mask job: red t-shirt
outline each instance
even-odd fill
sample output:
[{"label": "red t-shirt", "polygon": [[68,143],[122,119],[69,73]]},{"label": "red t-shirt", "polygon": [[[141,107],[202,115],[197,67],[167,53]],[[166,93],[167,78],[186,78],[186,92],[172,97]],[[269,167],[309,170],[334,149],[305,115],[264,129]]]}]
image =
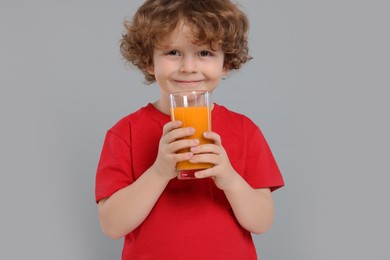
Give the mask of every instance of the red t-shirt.
[{"label": "red t-shirt", "polygon": [[[223,192],[217,188],[211,178],[197,180],[171,180],[148,216],[140,226],[125,236],[122,259],[205,259],[222,260],[237,259],[242,260],[257,259],[256,252],[250,233],[239,225]],[[112,127],[107,133],[103,147],[96,175],[96,201],[110,196],[115,192],[131,184],[153,164],[157,156],[159,141],[161,137],[163,125],[170,120],[169,116],[158,111],[151,103],[147,106],[125,117]],[[234,169],[254,188],[260,188],[269,187],[272,191],[284,185],[282,176],[267,143],[260,130],[249,118],[231,111],[222,106],[215,104],[212,113],[212,129],[221,136],[222,142]]]}]

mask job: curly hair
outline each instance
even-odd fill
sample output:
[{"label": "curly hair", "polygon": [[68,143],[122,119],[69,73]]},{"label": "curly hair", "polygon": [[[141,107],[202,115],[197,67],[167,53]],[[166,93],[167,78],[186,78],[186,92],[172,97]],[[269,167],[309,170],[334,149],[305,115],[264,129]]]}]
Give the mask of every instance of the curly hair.
[{"label": "curly hair", "polygon": [[148,85],[156,81],[155,77],[147,71],[153,64],[153,49],[163,46],[165,38],[182,22],[190,28],[193,33],[193,38],[194,44],[202,45],[205,44],[219,44],[224,54],[224,66],[230,70],[237,69],[252,58],[248,53],[248,36],[249,22],[247,16],[234,4],[228,0],[147,0],[136,12],[131,21],[124,21],[125,31],[120,42],[120,51],[124,58],[143,72],[145,76],[145,80]]}]

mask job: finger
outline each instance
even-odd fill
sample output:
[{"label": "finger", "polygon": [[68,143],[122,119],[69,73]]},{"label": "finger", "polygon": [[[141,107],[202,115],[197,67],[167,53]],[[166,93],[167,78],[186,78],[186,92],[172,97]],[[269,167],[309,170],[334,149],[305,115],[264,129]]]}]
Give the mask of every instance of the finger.
[{"label": "finger", "polygon": [[213,168],[209,168],[207,169],[195,172],[195,174],[194,174],[196,178],[200,179],[204,178],[215,177],[213,173]]},{"label": "finger", "polygon": [[[173,141],[189,137],[194,134],[195,131],[194,128],[190,127],[185,127],[187,128],[174,128],[172,129],[168,132],[164,134],[163,133],[163,138],[165,138],[166,142],[169,143],[173,142]],[[169,129],[168,126],[167,129]]]},{"label": "finger", "polygon": [[182,122],[177,120],[173,121],[171,121],[167,123],[163,126],[163,135],[165,135],[174,129],[179,128],[182,124]]},{"label": "finger", "polygon": [[185,152],[181,153],[178,153],[174,154],[173,158],[176,163],[179,162],[189,160],[193,157],[193,154],[190,152]]},{"label": "finger", "polygon": [[189,161],[192,163],[210,163],[214,165],[220,164],[219,163],[219,156],[215,154],[193,154],[193,155]]},{"label": "finger", "polygon": [[221,154],[221,150],[220,146],[218,146],[214,144],[202,144],[197,146],[191,147],[191,152],[193,152],[195,154],[207,153],[216,154]]},{"label": "finger", "polygon": [[204,132],[203,135],[204,138],[212,140],[216,145],[221,145],[221,138],[217,133],[210,131],[206,131],[208,132]]},{"label": "finger", "polygon": [[196,146],[199,144],[199,140],[197,139],[181,139],[174,142],[170,143],[170,150],[174,151],[172,152],[177,152],[180,150],[184,149],[188,149],[192,147]]}]

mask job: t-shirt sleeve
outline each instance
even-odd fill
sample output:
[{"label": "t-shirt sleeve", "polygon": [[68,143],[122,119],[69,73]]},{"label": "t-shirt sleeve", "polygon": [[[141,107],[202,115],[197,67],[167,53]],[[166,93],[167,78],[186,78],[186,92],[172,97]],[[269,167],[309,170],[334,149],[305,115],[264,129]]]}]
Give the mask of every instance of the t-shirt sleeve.
[{"label": "t-shirt sleeve", "polygon": [[245,169],[245,173],[244,177],[253,188],[264,188],[268,187],[273,191],[285,185],[284,184],[283,178],[272,152],[269,146],[260,129],[255,125],[250,122],[249,127],[247,145],[247,155]]},{"label": "t-shirt sleeve", "polygon": [[123,138],[111,131],[108,131],[105,138],[100,158],[97,169],[96,177],[95,196],[96,202],[102,199],[110,196],[115,192],[129,185],[134,181],[131,172],[132,166],[130,150],[130,144],[126,142]]}]

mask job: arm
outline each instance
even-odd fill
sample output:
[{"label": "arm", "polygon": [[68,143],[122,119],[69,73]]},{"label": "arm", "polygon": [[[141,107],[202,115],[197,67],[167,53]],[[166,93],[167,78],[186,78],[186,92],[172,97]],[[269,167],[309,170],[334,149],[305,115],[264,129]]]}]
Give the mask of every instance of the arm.
[{"label": "arm", "polygon": [[225,150],[222,146],[220,136],[213,132],[208,132],[204,134],[206,138],[213,140],[214,144],[200,145],[191,149],[194,154],[191,160],[193,162],[207,162],[215,165],[211,168],[197,172],[196,177],[201,178],[212,177],[217,187],[224,191],[227,198],[240,225],[249,231],[257,234],[265,232],[271,228],[274,217],[274,208],[273,201],[270,189],[266,188],[262,189],[254,189],[235,171],[231,165]]},{"label": "arm", "polygon": [[98,206],[98,211],[101,227],[104,233],[109,237],[114,238],[119,238],[125,235],[139,226],[148,215],[168,183],[170,180],[159,175],[151,167],[136,181],[127,187],[120,190],[115,193],[108,198],[99,201]]},{"label": "arm", "polygon": [[168,122],[164,127],[162,136],[160,140],[158,154],[156,160],[153,165],[132,184],[116,192],[108,198],[99,201],[98,206],[98,211],[100,224],[103,231],[106,235],[112,238],[120,238],[138,227],[146,218],[171,179],[176,177],[176,173],[175,166],[178,161],[187,160],[192,157],[192,152],[176,154],[176,151],[198,144],[197,141],[182,138],[193,134],[193,128],[178,128],[182,125],[180,121]]},{"label": "arm", "polygon": [[237,174],[237,179],[232,186],[224,190],[226,196],[238,221],[244,228],[253,233],[258,234],[264,233],[270,229],[273,223],[274,215],[274,208],[272,196],[269,188],[259,189],[254,189],[248,185],[248,183]]}]

